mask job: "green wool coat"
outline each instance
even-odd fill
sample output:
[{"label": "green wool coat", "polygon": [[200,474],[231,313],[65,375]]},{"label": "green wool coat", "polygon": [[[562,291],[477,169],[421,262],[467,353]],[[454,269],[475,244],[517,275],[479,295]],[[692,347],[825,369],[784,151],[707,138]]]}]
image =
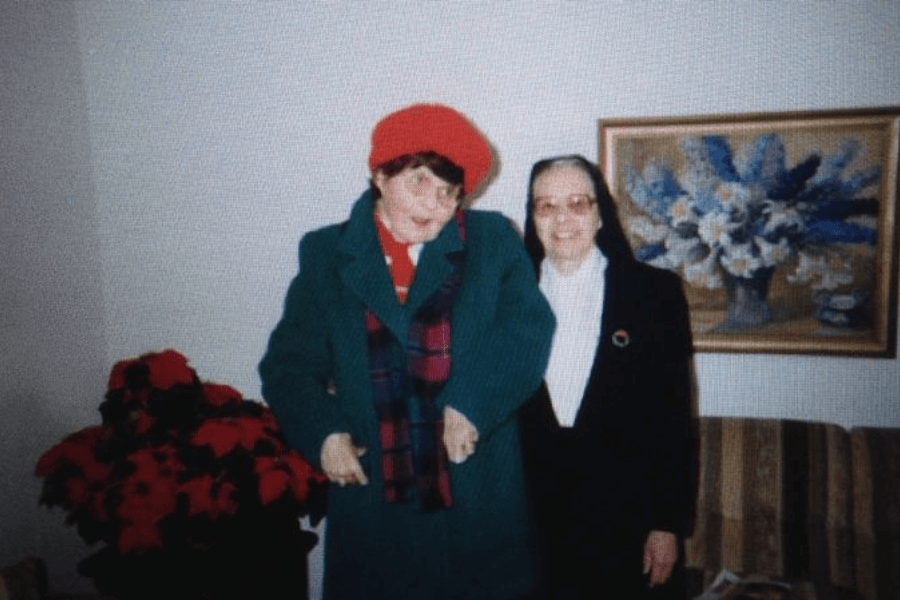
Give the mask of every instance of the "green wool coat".
[{"label": "green wool coat", "polygon": [[330,486],[325,541],[325,600],[404,599],[508,599],[520,597],[530,591],[536,571],[533,529],[526,499],[516,412],[541,383],[555,320],[538,288],[531,263],[516,232],[503,215],[467,210],[463,281],[452,314],[452,372],[437,400],[440,409],[449,404],[468,417],[480,433],[475,453],[461,465],[449,465],[454,506],[438,513],[423,513],[413,504],[386,504],[383,495],[378,429],[369,375],[364,310],[369,307],[405,347],[411,315],[435,292],[452,270],[445,256],[464,247],[454,219],[422,251],[406,307],[398,304],[373,223],[373,197],[368,191],[355,204],[348,222],[309,233],[300,243],[300,271],[289,287],[282,318],[274,330],[260,368],[263,397],[271,407],[289,443],[317,466],[323,441],[332,432],[348,432],[369,451],[360,459],[369,479],[368,486]]}]

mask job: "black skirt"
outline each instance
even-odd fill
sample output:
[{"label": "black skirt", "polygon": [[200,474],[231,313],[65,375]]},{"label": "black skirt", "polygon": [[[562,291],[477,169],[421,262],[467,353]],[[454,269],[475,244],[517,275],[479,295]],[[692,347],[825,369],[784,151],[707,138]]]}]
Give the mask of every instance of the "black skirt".
[{"label": "black skirt", "polygon": [[[538,394],[521,410],[520,419],[527,481],[537,532],[542,572],[537,597],[543,600],[608,599],[651,599],[680,600],[685,597],[684,574],[681,559],[667,585],[651,588],[643,571],[643,546],[649,532],[646,484],[641,474],[644,459],[638,448],[630,448],[616,434],[598,435],[594,430],[589,436],[579,429],[559,427],[546,394]],[[678,554],[683,558],[683,547]]]}]

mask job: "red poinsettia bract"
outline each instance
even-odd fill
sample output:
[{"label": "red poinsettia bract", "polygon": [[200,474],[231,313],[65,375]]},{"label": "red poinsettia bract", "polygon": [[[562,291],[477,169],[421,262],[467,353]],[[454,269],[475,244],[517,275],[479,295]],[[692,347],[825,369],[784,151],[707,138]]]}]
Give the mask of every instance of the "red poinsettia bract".
[{"label": "red poinsettia bract", "polygon": [[243,399],[240,392],[231,387],[226,385],[207,383],[203,385],[202,392],[204,400],[212,407],[219,408],[238,405]]},{"label": "red poinsettia bract", "polygon": [[112,430],[107,427],[89,427],[71,434],[40,457],[36,467],[35,474],[39,477],[48,477],[63,465],[67,464],[78,468],[86,480],[90,482],[104,481],[109,476],[110,466],[97,459],[95,450],[108,441],[112,434]]},{"label": "red poinsettia bract", "polygon": [[326,479],[296,452],[289,450],[270,411],[261,404],[244,399],[238,391],[226,385],[201,383],[185,357],[171,349],[121,361],[112,368],[106,400],[101,405],[103,424],[70,434],[39,457],[34,473],[45,480],[40,502],[69,510],[68,522],[78,524],[80,534],[90,543],[100,539],[119,554],[140,554],[187,544],[212,545],[218,535],[227,536],[228,528],[218,529],[220,523],[261,515],[260,511],[276,510],[290,520],[308,514],[315,505],[315,519],[320,518]]},{"label": "red poinsettia bract", "polygon": [[271,439],[274,443],[272,423],[266,419],[249,416],[233,418],[219,418],[209,419],[203,423],[191,439],[191,443],[197,446],[209,446],[217,458],[224,456],[239,447],[249,450],[253,450],[258,441]]},{"label": "red poinsettia bract", "polygon": [[186,357],[173,350],[167,350],[162,352],[146,354],[136,359],[129,359],[118,362],[112,369],[108,385],[108,391],[113,392],[120,390],[128,385],[128,371],[138,365],[144,365],[148,370],[149,385],[158,390],[167,391],[178,384],[191,385],[194,381],[195,373],[189,366]]},{"label": "red poinsettia bract", "polygon": [[259,477],[259,485],[260,501],[264,506],[283,496],[289,490],[300,501],[308,495],[311,484],[321,484],[325,482],[325,477],[315,473],[307,462],[294,453],[287,453],[282,456],[276,457],[261,457],[256,460],[254,468]]},{"label": "red poinsettia bract", "polygon": [[163,547],[164,541],[161,533],[158,527],[154,522],[147,520],[148,521],[128,522],[124,525],[119,533],[116,543],[116,547],[121,554],[141,554],[145,552]]},{"label": "red poinsettia bract", "polygon": [[198,478],[187,481],[180,487],[179,492],[184,494],[189,501],[188,516],[206,515],[213,520],[219,519],[220,517],[234,515],[239,507],[233,497],[237,490],[233,483],[227,481],[218,483],[209,473]]}]

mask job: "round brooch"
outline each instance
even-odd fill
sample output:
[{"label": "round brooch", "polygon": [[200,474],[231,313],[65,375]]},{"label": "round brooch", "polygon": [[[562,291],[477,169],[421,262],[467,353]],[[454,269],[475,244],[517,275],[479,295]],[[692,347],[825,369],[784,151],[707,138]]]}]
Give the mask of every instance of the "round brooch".
[{"label": "round brooch", "polygon": [[627,331],[623,329],[618,329],[612,336],[612,340],[614,345],[620,348],[626,347],[630,342],[630,337]]}]

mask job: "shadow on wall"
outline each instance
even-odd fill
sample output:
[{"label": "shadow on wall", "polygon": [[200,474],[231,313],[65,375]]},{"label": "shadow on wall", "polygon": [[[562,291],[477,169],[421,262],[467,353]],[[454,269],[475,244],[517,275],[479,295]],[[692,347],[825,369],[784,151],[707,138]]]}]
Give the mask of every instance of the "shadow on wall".
[{"label": "shadow on wall", "polygon": [[65,515],[38,505],[40,482],[33,474],[37,458],[65,434],[98,420],[96,408],[107,371],[104,326],[104,307],[88,109],[79,41],[78,9],[73,3],[17,3],[2,8],[0,70],[4,75],[4,93],[0,95],[0,166],[0,321],[0,454],[4,461],[0,476],[0,567],[8,567],[31,555],[46,561],[51,588],[75,592],[92,590],[91,583],[76,574],[76,564],[89,550],[65,520]]},{"label": "shadow on wall", "polygon": [[10,567],[29,557],[38,557],[46,563],[51,589],[64,590],[75,593],[86,593],[94,590],[89,580],[78,575],[75,569],[76,563],[89,554],[89,549],[72,526],[66,525],[64,512],[38,505],[42,482],[34,476],[34,468],[39,456],[73,428],[66,415],[52,415],[48,410],[48,398],[34,392],[18,392],[8,389],[0,397],[0,403],[4,408],[0,425],[0,454],[5,461],[0,489],[0,506],[4,506],[0,518],[0,567]]}]

